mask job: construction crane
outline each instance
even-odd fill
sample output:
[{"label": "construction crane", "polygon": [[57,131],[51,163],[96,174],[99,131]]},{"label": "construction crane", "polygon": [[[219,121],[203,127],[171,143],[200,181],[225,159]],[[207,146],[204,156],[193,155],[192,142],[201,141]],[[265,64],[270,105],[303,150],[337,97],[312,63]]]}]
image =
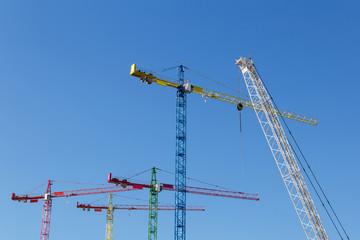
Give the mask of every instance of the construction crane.
[{"label": "construction crane", "polygon": [[[148,229],[148,240],[157,240],[158,210],[175,210],[175,206],[163,205],[159,206],[158,201],[158,194],[161,190],[160,185],[157,184],[156,175],[156,170],[155,165],[151,170],[151,181],[149,195],[149,205],[113,205],[112,194],[109,194],[109,201],[108,206],[103,206],[87,204],[81,204],[77,203],[77,208],[88,209],[86,210],[94,209],[95,212],[100,211],[103,209],[107,209],[106,224],[106,235],[105,240],[113,240],[113,223],[114,209],[131,210],[149,210]],[[185,211],[204,211],[204,207],[187,207]]]},{"label": "construction crane", "polygon": [[[185,191],[185,192],[190,193],[206,195],[222,197],[242,199],[259,201],[259,198],[257,192],[256,194],[252,194],[234,191],[230,191],[217,189],[212,189],[196,187],[186,186]],[[112,173],[109,173],[108,178],[108,183],[113,183],[117,185],[119,185],[124,188],[128,188],[130,186],[137,189],[148,188],[150,189],[152,186],[149,184],[130,182],[128,180],[124,179],[120,180],[117,178],[112,177]],[[159,188],[159,191],[167,190],[168,191],[176,191],[176,186],[171,184],[159,183],[157,183],[157,187]],[[175,209],[176,211],[176,207],[175,205]]]},{"label": "construction crane", "polygon": [[175,178],[175,188],[176,194],[175,199],[175,203],[177,210],[175,213],[175,240],[185,240],[185,211],[182,210],[186,205],[186,143],[186,94],[193,93],[200,95],[207,98],[211,98],[230,103],[235,104],[240,112],[244,107],[254,109],[257,115],[272,152],[290,195],[305,232],[308,239],[328,239],[325,229],[321,221],[301,173],[278,118],[282,117],[302,122],[313,125],[317,125],[317,120],[314,118],[294,113],[276,108],[264,87],[262,82],[254,66],[252,61],[245,58],[240,58],[236,63],[241,68],[248,90],[251,99],[250,100],[237,97],[193,85],[189,82],[184,80],[184,69],[189,69],[181,64],[178,68],[178,82],[158,77],[156,73],[141,69],[137,69],[136,64],[131,65],[130,75],[139,78],[141,82],[145,82],[149,84],[156,83],[162,86],[172,87],[177,89],[176,108],[176,146],[175,169],[176,173]]},{"label": "construction crane", "polygon": [[[139,205],[123,204],[119,204],[113,205],[112,198],[112,193],[109,196],[109,201],[108,206],[100,205],[93,205],[89,204],[77,203],[77,208],[82,208],[80,209],[87,210],[94,209],[95,212],[100,212],[103,210],[107,210],[106,219],[106,235],[105,240],[113,240],[113,227],[114,211],[115,209],[122,210],[148,210],[151,212],[154,208],[149,205]],[[148,239],[157,239],[157,220],[156,218],[156,222],[149,222],[149,229]],[[175,210],[175,205],[157,205],[156,210]],[[194,207],[187,207],[185,211],[205,211],[204,207],[192,206]],[[154,225],[156,228],[153,228]]]},{"label": "construction crane", "polygon": [[186,212],[185,210],[186,206],[186,153],[186,124],[187,120],[186,116],[187,98],[187,94],[193,92],[197,92],[203,96],[207,96],[217,98],[216,92],[210,91],[202,88],[196,87],[185,81],[184,76],[184,66],[181,64],[178,68],[178,81],[177,83],[157,78],[155,74],[148,71],[136,69],[136,63],[131,66],[130,76],[131,75],[139,78],[141,82],[146,82],[150,84],[154,82],[163,86],[169,86],[177,89],[176,100],[176,142],[175,165],[175,218],[174,240],[185,240]]},{"label": "construction crane", "polygon": [[129,191],[143,189],[130,186],[128,188],[114,187],[107,187],[87,189],[74,190],[53,192],[51,190],[51,185],[53,185],[53,180],[48,180],[47,185],[47,189],[44,195],[23,195],[19,196],[14,193],[13,192],[11,198],[12,200],[26,203],[28,201],[32,203],[38,202],[39,199],[43,199],[42,223],[41,226],[40,240],[48,240],[49,238],[50,224],[52,204],[52,199],[60,197],[68,197],[86,195],[98,194],[107,193]]},{"label": "construction crane", "polygon": [[278,115],[277,107],[270,96],[257,71],[252,60],[242,57],[235,62],[240,68],[242,72],[252,104],[267,141],[292,201],[303,228],[308,239],[319,239],[324,240],[329,239],[307,186],[297,162],[293,151],[280,122]]},{"label": "construction crane", "polygon": [[[172,191],[177,191],[176,185],[160,183],[156,182],[156,177],[154,177],[156,172],[154,167],[152,171],[152,175],[151,184],[147,184],[130,182],[126,179],[120,180],[117,178],[113,178],[111,173],[109,173],[108,178],[108,183],[113,183],[117,185],[121,185],[122,187],[126,188],[130,186],[137,188],[150,188],[149,215],[149,234],[148,236],[149,240],[157,239],[157,210],[159,210],[157,206],[157,194],[163,190]],[[199,194],[216,196],[223,197],[234,198],[259,201],[258,194],[251,194],[240,192],[220,190],[218,189],[211,189],[195,187],[185,186],[184,192]],[[187,211],[188,209],[187,207],[181,210]],[[178,209],[175,204],[175,213]]]},{"label": "construction crane", "polygon": [[[151,179],[149,195],[149,205],[113,205],[112,198],[112,194],[109,195],[109,201],[108,206],[96,206],[88,204],[81,204],[77,203],[77,207],[83,209],[83,210],[92,208],[96,211],[100,211],[103,209],[107,209],[106,226],[106,235],[105,240],[113,240],[113,223],[114,209],[139,210],[149,210],[148,229],[148,240],[157,240],[158,210],[175,210],[175,206],[159,205],[158,202],[158,193],[161,192],[162,188],[157,182],[156,175],[156,169],[154,166],[151,171]],[[187,207],[185,211],[204,211],[204,207]]]}]

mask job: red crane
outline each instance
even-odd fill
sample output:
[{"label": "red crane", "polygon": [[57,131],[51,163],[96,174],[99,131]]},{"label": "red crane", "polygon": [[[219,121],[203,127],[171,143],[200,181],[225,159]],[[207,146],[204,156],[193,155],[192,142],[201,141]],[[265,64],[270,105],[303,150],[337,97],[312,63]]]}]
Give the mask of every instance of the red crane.
[{"label": "red crane", "polygon": [[15,201],[23,202],[27,202],[28,200],[32,203],[38,202],[39,199],[43,199],[43,208],[41,229],[40,240],[48,240],[49,238],[50,223],[52,202],[52,198],[61,197],[70,197],[75,196],[96,194],[117,192],[128,191],[142,189],[142,188],[135,186],[130,186],[126,188],[118,187],[119,186],[113,187],[107,187],[87,189],[74,190],[54,192],[51,192],[51,185],[53,184],[53,180],[49,180],[47,185],[47,189],[45,195],[37,195],[33,196],[25,195],[19,196],[14,193],[12,193],[11,199]]},{"label": "red crane", "polygon": [[[186,186],[186,192],[191,193],[216,196],[222,197],[235,198],[258,201],[259,199],[258,194],[251,194],[240,192],[221,190],[215,189],[211,189],[195,187]],[[109,172],[108,179],[108,183],[113,183],[117,185],[121,185],[125,189],[130,186],[134,188],[140,189],[145,188],[151,188],[151,184],[136,183],[130,182],[125,179],[121,180],[120,180],[116,178],[112,178],[112,174],[110,173]],[[175,191],[175,186],[171,184],[158,183],[156,187],[160,188],[160,192],[162,190]]]}]

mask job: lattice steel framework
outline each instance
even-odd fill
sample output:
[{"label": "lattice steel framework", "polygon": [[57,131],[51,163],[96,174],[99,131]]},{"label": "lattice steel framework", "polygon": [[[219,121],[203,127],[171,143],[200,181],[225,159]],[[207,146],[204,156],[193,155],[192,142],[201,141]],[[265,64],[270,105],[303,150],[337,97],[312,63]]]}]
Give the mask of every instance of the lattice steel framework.
[{"label": "lattice steel framework", "polygon": [[112,198],[113,198],[112,194],[109,194],[109,198],[107,211],[106,220],[106,233],[105,240],[113,240],[113,226],[114,210]]},{"label": "lattice steel framework", "polygon": [[324,240],[329,239],[306,184],[292,149],[279,120],[278,111],[274,104],[263,83],[252,61],[246,58],[241,57],[236,63],[240,67],[255,111],[272,153],[287,189],[302,225],[308,239],[313,240]]},{"label": "lattice steel framework", "polygon": [[177,91],[176,104],[176,145],[175,168],[175,235],[174,240],[185,240],[186,236],[185,237],[186,213],[186,103],[187,95],[184,88],[184,66],[180,65],[178,68],[178,82],[180,86]]},{"label": "lattice steel framework", "polygon": [[151,187],[149,193],[149,213],[148,234],[148,240],[157,240],[157,232],[158,212],[158,192],[156,189],[157,184],[156,175],[156,171],[155,167],[153,167],[151,177]]},{"label": "lattice steel framework", "polygon": [[47,189],[44,198],[43,203],[42,220],[41,229],[40,240],[48,240],[49,238],[50,225],[51,213],[52,204],[51,191],[51,187],[52,183],[49,179]]}]

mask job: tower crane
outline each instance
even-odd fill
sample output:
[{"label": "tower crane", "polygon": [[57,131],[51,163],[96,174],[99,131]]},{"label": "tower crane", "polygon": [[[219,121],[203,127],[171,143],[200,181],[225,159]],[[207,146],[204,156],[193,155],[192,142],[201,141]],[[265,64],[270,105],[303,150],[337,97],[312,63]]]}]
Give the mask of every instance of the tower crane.
[{"label": "tower crane", "polygon": [[[131,186],[138,189],[141,188],[150,188],[149,221],[149,240],[156,239],[157,227],[154,227],[157,225],[157,193],[158,193],[164,190],[171,191],[177,191],[178,189],[176,185],[162,183],[158,183],[154,177],[156,172],[154,166],[152,174],[151,184],[138,183],[134,182],[130,182],[126,179],[121,180],[117,178],[113,177],[111,173],[109,173],[108,178],[108,183],[113,183],[121,186],[125,188]],[[259,201],[258,194],[252,194],[240,192],[215,189],[202,188],[196,187],[185,186],[184,192],[191,193],[207,195],[223,197],[232,198],[251,200]],[[155,201],[151,199],[153,199],[152,194],[156,194]],[[175,211],[177,210],[177,206],[175,204]],[[181,209],[185,211],[189,208]],[[153,214],[154,210],[156,214]],[[151,216],[156,216],[155,218]]]},{"label": "tower crane", "polygon": [[[259,198],[257,193],[255,194],[251,194],[242,192],[222,190],[218,189],[212,189],[196,187],[186,186],[185,191],[185,192],[190,193],[206,195],[222,197],[242,199],[259,201]],[[119,185],[125,188],[127,188],[130,186],[137,189],[148,188],[150,189],[152,186],[149,184],[140,183],[134,182],[129,182],[128,180],[124,179],[121,180],[117,178],[113,177],[111,173],[109,173],[108,178],[108,183],[113,183],[117,185]],[[176,186],[171,184],[159,183],[157,183],[155,187],[159,189],[159,192],[164,190],[171,191],[176,191]],[[175,208],[176,210],[176,205]]]},{"label": "tower crane", "polygon": [[52,199],[60,197],[69,197],[76,196],[97,194],[128,191],[142,189],[135,186],[130,186],[126,188],[117,187],[107,187],[87,189],[71,190],[65,191],[51,192],[51,185],[53,185],[54,180],[48,180],[47,185],[47,189],[44,195],[17,195],[13,192],[11,198],[12,200],[26,203],[28,201],[32,203],[38,202],[39,199],[43,199],[42,223],[41,226],[40,240],[48,240],[49,238],[50,224],[52,204]]},{"label": "tower crane", "polygon": [[242,57],[236,61],[242,72],[252,104],[260,124],[284,182],[306,235],[308,239],[315,239],[324,240],[329,239],[324,226],[322,222],[297,162],[293,151],[280,122],[275,105],[257,71],[252,60]]},{"label": "tower crane", "polygon": [[189,69],[181,64],[178,68],[178,82],[158,77],[156,73],[146,70],[137,68],[135,62],[131,67],[130,75],[139,78],[141,82],[145,82],[149,84],[155,83],[162,86],[172,87],[177,89],[176,105],[176,146],[175,169],[176,173],[175,178],[175,203],[176,207],[175,216],[175,240],[185,240],[185,211],[183,211],[186,205],[186,148],[186,94],[193,93],[200,95],[204,97],[211,98],[237,105],[237,108],[240,112],[244,107],[254,109],[279,169],[298,215],[307,238],[313,240],[317,239],[322,240],[329,239],[302,175],[288,141],[279,121],[279,117],[282,117],[313,125],[317,125],[317,120],[314,118],[278,109],[274,104],[264,86],[261,79],[254,66],[252,60],[241,58],[235,62],[241,69],[250,96],[250,100],[237,97],[193,85],[189,82],[184,80],[184,69]]},{"label": "tower crane", "polygon": [[[158,201],[158,194],[161,190],[159,185],[157,184],[156,175],[156,170],[155,165],[151,170],[151,181],[149,195],[149,205],[125,205],[123,204],[113,205],[112,194],[109,194],[109,201],[108,206],[95,205],[87,204],[81,204],[77,203],[77,208],[88,209],[86,210],[94,209],[97,213],[103,209],[107,209],[106,226],[106,235],[105,240],[113,240],[113,223],[114,209],[131,210],[149,210],[148,229],[148,240],[157,240],[158,210],[175,210],[175,206],[163,205],[159,206]],[[206,210],[202,207],[187,207],[185,211],[203,211]]]},{"label": "tower crane", "polygon": [[[147,210],[151,211],[152,207],[149,205],[143,205],[121,204],[117,204],[113,205],[112,200],[112,195],[110,194],[109,198],[109,202],[108,206],[102,205],[93,205],[89,204],[77,203],[77,208],[82,208],[80,209],[87,210],[94,209],[95,212],[100,212],[103,210],[107,210],[106,223],[106,235],[105,240],[113,240],[113,227],[114,211],[115,209],[122,210]],[[157,220],[156,223],[150,222],[148,228],[149,233],[148,235],[148,239],[157,239]],[[175,210],[175,205],[157,205],[156,210],[169,210],[167,211]],[[205,211],[204,207],[191,206],[186,208],[186,211]],[[153,227],[155,224],[156,228]]]}]

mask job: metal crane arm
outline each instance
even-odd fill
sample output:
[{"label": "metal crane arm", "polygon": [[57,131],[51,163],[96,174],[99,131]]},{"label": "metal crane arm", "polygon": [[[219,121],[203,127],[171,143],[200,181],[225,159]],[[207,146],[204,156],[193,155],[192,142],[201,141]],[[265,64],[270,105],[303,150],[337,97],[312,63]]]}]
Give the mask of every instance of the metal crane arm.
[{"label": "metal crane arm", "polygon": [[[257,200],[259,200],[258,194],[251,194],[240,192],[211,189],[195,187],[186,186],[186,192],[191,193],[207,195],[223,197],[234,198],[259,201]],[[112,178],[111,172],[110,174],[109,172],[108,181],[109,183],[113,183],[121,185],[122,187],[126,187],[131,186],[135,188],[151,188],[151,185],[147,184],[137,183],[133,183],[126,180],[120,180],[116,178]],[[167,184],[161,183],[158,185],[160,186],[162,190],[175,191],[175,186],[171,184]]]},{"label": "metal crane arm", "polygon": [[[149,205],[139,205],[121,204],[117,204],[112,206],[114,209],[127,210],[149,210]],[[108,206],[100,205],[82,204],[77,202],[77,208],[82,208],[83,210],[88,209],[94,209],[95,211],[98,209],[100,210],[105,209],[103,210],[108,209]],[[204,207],[200,206],[189,206],[185,209],[188,211],[205,211]],[[158,205],[158,210],[175,210],[175,206],[173,205]]]},{"label": "metal crane arm", "polygon": [[[192,92],[193,93],[203,96],[234,104],[238,104],[241,103],[244,107],[256,110],[262,111],[262,109],[252,104],[251,100],[249,100],[233,96],[215,91],[193,85],[189,85],[188,93]],[[131,67],[130,75],[139,78],[142,82],[146,82],[150,84],[154,82],[162,86],[166,86],[175,88],[179,88],[180,84],[174,82],[158,78],[155,73],[150,72],[145,70],[140,70],[136,69],[136,64],[134,63]],[[313,125],[317,125],[317,120],[314,118],[295,113],[285,110],[280,110],[274,109],[277,115],[290,119]]]},{"label": "metal crane arm", "polygon": [[[141,189],[143,188],[138,188],[135,186],[129,186],[128,188],[124,188],[116,186],[114,187],[106,187],[100,188],[84,189],[74,190],[55,192],[51,193],[50,197],[52,198],[57,197],[67,197],[84,195],[97,194],[105,193],[118,192],[136,190]],[[18,196],[14,193],[12,193],[12,195],[11,199],[15,201],[20,201],[27,202],[29,199],[31,203],[36,202],[40,199],[44,199],[45,195],[30,196],[26,195]]]},{"label": "metal crane arm", "polygon": [[257,106],[255,112],[274,158],[294,206],[307,237],[310,240],[327,240],[329,239],[325,229],[306,184],[291,145],[283,129],[279,118],[275,110],[276,106],[263,83],[251,59],[241,57],[236,63],[240,67],[253,105]]}]

